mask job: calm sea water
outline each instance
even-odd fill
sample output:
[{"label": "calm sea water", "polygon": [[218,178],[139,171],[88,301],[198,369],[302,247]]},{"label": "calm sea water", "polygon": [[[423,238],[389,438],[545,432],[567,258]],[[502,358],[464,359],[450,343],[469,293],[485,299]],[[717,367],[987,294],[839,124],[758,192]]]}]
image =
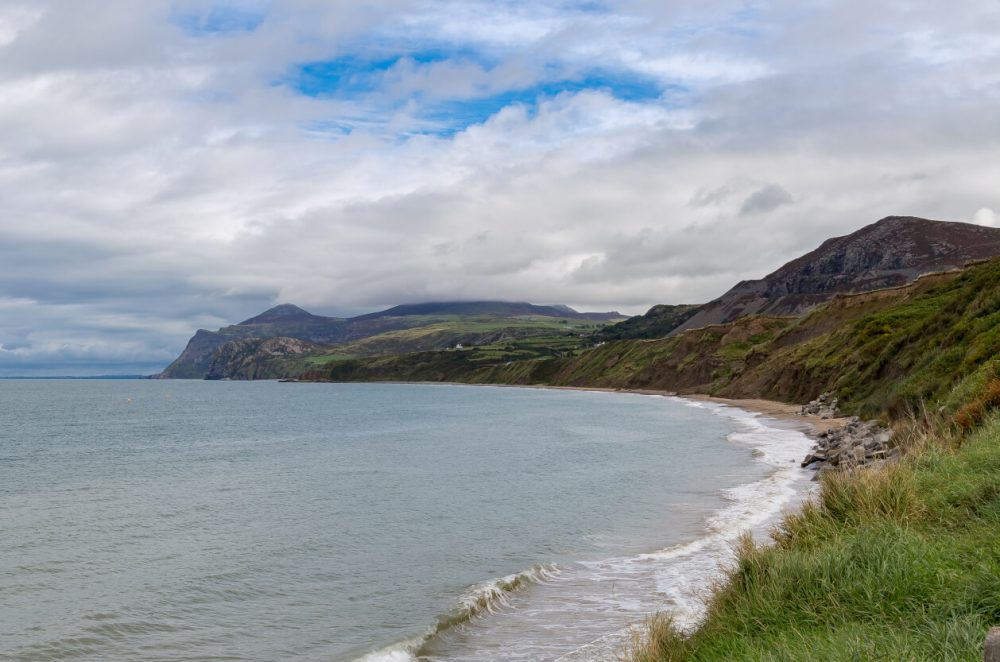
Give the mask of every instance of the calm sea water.
[{"label": "calm sea water", "polygon": [[772,428],[745,412],[660,397],[487,387],[128,381],[0,381],[0,657],[7,659],[68,659],[411,660],[600,660],[620,649],[628,627],[660,609],[673,608],[683,617],[697,617],[697,595],[740,529],[761,522],[799,489],[795,462],[810,444],[800,433]]}]

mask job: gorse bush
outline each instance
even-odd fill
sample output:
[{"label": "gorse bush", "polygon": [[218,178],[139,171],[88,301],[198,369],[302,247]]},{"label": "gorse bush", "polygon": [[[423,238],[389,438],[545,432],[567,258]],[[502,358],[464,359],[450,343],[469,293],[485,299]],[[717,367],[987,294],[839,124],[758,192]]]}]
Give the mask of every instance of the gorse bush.
[{"label": "gorse bush", "polygon": [[986,384],[980,393],[971,401],[959,408],[955,415],[955,423],[964,430],[969,430],[978,425],[988,413],[1000,407],[1000,379],[993,377]]}]

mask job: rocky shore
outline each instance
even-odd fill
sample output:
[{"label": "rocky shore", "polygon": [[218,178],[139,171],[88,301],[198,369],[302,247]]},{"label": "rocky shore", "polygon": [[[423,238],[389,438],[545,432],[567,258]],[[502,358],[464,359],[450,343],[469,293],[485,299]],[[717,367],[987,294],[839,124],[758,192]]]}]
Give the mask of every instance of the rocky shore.
[{"label": "rocky shore", "polygon": [[[817,444],[801,463],[801,467],[816,470],[815,480],[824,472],[862,467],[894,460],[900,453],[899,449],[891,446],[892,431],[878,423],[862,421],[856,417],[851,417],[844,426],[820,432],[817,436]],[[828,394],[824,394],[815,400],[803,406],[800,410],[800,414],[818,416],[824,419],[839,418],[841,413],[837,410],[837,400]]]}]

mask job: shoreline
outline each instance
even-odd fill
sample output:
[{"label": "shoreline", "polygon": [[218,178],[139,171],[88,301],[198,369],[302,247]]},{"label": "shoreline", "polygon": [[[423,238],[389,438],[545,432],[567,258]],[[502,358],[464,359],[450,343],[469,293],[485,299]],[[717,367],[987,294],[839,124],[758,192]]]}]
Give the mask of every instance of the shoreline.
[{"label": "shoreline", "polygon": [[824,418],[813,414],[799,414],[801,405],[797,405],[762,399],[734,399],[712,396],[705,394],[673,394],[677,397],[726,405],[746,410],[777,420],[793,424],[797,426],[810,437],[814,437],[820,433],[843,427],[850,421],[849,417]]},{"label": "shoreline", "polygon": [[[642,567],[651,562],[661,566],[653,571],[654,582],[669,581],[660,609],[673,614],[676,623],[686,630],[694,628],[704,617],[707,604],[702,600],[707,587],[723,578],[725,567],[732,562],[734,546],[740,535],[747,532],[759,543],[767,544],[770,531],[788,512],[797,510],[813,491],[813,483],[798,463],[807,449],[788,449],[789,434],[813,442],[819,433],[845,425],[848,418],[823,419],[815,415],[800,415],[800,406],[768,400],[719,398],[703,394],[681,394],[665,390],[506,384],[474,384],[443,382],[391,382],[402,384],[432,384],[454,386],[484,386],[577,391],[665,397],[674,401],[686,401],[687,405],[711,411],[732,421],[737,429],[728,435],[730,442],[752,448],[754,461],[771,467],[766,475],[756,480],[726,488],[727,504],[707,516],[705,531],[696,538],[639,554],[625,562]],[[623,630],[609,632],[598,639],[560,656],[559,661],[592,662],[618,655],[640,625],[636,621]],[[366,662],[380,662],[399,650],[396,645],[373,651],[360,659]],[[434,633],[406,652],[415,660],[420,648],[438,633]]]},{"label": "shoreline", "polygon": [[801,405],[760,398],[725,398],[702,393],[685,393],[656,389],[630,389],[607,387],[569,386],[534,384],[473,384],[462,382],[439,382],[423,381],[419,382],[391,381],[389,382],[327,382],[331,383],[374,383],[448,385],[463,386],[486,386],[504,388],[517,388],[551,390],[584,391],[631,394],[671,397],[718,404],[734,407],[784,423],[812,438],[824,432],[844,427],[851,419],[847,417],[824,418],[813,414],[800,414]]}]

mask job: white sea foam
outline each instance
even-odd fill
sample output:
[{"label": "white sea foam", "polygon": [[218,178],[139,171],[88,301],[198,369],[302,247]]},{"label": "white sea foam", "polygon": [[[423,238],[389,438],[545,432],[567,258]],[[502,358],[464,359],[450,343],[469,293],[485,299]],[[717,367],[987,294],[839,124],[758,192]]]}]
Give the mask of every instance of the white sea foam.
[{"label": "white sea foam", "polygon": [[426,636],[413,639],[398,643],[380,650],[369,653],[359,658],[357,662],[412,662],[417,660],[416,651],[432,636],[429,632]]},{"label": "white sea foam", "polygon": [[[737,422],[742,429],[731,433],[728,438],[733,442],[751,447],[757,460],[774,467],[774,471],[761,480],[725,490],[724,495],[729,503],[707,519],[705,535],[688,542],[672,546],[659,551],[627,558],[609,559],[588,568],[596,576],[647,576],[653,579],[659,599],[659,611],[670,612],[676,625],[690,631],[704,615],[707,595],[713,582],[722,578],[725,566],[733,560],[735,544],[741,534],[748,531],[760,537],[782,512],[808,489],[808,476],[799,466],[799,462],[813,442],[802,432],[769,426],[757,414],[722,405],[674,398],[689,406],[708,410]],[[556,659],[556,662],[596,662],[600,660],[616,659],[648,613],[637,612],[635,621],[629,626],[608,634]]]},{"label": "white sea foam", "polygon": [[806,475],[798,464],[813,442],[802,432],[769,426],[756,414],[724,405],[685,400],[680,400],[689,406],[707,409],[735,421],[744,429],[729,434],[730,441],[752,447],[757,460],[776,468],[768,476],[758,481],[725,490],[723,495],[730,503],[707,520],[707,535],[695,540],[638,557],[644,560],[664,564],[656,571],[657,589],[666,597],[677,624],[685,628],[692,628],[703,615],[705,591],[711,582],[721,577],[724,565],[734,558],[734,545],[742,532],[761,534],[806,487]]}]

